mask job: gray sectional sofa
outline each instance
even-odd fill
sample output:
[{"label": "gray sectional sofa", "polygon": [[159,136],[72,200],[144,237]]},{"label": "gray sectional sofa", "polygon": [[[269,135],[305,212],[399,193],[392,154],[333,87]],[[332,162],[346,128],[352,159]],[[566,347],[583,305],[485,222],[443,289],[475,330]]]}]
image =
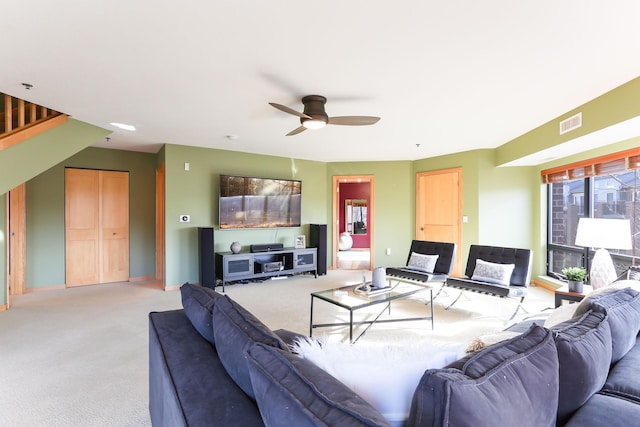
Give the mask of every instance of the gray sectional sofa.
[{"label": "gray sectional sofa", "polygon": [[[470,354],[444,368],[426,370],[414,394],[407,426],[579,426],[632,426],[640,420],[640,346],[637,341],[640,328],[640,293],[627,287],[596,293],[578,304],[568,320],[546,329],[539,320],[520,325],[521,334]],[[298,335],[285,331],[272,331],[236,302],[210,289],[187,284],[181,288],[184,310],[149,313],[149,407],[153,426],[391,426],[376,408],[329,374],[289,351],[288,344]]]}]

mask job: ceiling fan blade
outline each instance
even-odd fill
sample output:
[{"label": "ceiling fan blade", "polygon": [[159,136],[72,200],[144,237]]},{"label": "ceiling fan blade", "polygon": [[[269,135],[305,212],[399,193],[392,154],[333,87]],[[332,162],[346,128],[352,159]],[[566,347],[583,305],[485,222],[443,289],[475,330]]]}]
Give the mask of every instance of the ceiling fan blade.
[{"label": "ceiling fan blade", "polygon": [[303,118],[312,118],[306,114],[302,113],[301,113],[286,106],[279,104],[270,102],[269,104],[275,108],[287,113]]},{"label": "ceiling fan blade", "polygon": [[370,125],[377,123],[380,119],[379,117],[367,116],[341,116],[337,117],[330,117],[327,124],[338,125],[347,125],[351,126]]},{"label": "ceiling fan blade", "polygon": [[285,135],[288,136],[292,136],[300,133],[308,129],[303,126],[301,126],[293,130],[287,134]]}]

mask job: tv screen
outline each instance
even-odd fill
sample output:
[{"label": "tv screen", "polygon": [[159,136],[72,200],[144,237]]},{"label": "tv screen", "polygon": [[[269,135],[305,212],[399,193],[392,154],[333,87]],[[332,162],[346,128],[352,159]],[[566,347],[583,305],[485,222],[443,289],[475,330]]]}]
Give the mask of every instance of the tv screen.
[{"label": "tv screen", "polygon": [[220,175],[219,186],[219,213],[220,229],[262,228],[283,227],[297,227],[301,225],[301,181],[224,175]]}]

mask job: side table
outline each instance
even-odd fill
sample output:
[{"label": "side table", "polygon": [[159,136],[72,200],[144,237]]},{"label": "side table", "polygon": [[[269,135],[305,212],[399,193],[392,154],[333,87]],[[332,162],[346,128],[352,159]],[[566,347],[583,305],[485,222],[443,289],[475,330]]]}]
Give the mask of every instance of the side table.
[{"label": "side table", "polygon": [[567,284],[555,290],[555,306],[556,308],[562,305],[562,301],[579,302],[583,300],[586,295],[591,291],[591,287],[586,285],[584,287],[583,292],[570,292]]}]

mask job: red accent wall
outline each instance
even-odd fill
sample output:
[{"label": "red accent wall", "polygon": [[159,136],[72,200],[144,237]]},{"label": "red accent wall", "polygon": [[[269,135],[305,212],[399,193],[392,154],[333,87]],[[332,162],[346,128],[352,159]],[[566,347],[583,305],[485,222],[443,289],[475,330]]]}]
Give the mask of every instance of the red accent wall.
[{"label": "red accent wall", "polygon": [[[367,183],[339,183],[339,192],[340,214],[339,218],[340,230],[339,228],[340,233],[345,232],[345,217],[344,219],[345,208],[344,199],[363,199],[367,201],[367,206],[370,207],[370,183],[366,182]],[[370,248],[370,222],[368,217],[367,222],[367,226],[368,230],[366,235],[361,235],[351,234],[353,241],[353,248]]]}]

